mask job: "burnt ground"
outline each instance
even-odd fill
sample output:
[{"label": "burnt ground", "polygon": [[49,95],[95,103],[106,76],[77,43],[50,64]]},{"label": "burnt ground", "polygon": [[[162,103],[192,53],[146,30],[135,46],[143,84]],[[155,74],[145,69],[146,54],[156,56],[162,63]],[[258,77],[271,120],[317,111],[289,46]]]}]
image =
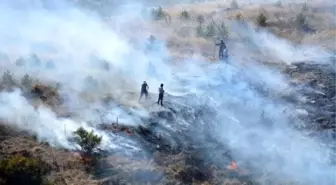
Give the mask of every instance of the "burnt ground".
[{"label": "burnt ground", "polygon": [[[232,170],[229,165],[234,161],[228,149],[211,137],[211,131],[199,130],[213,145],[207,145],[188,140],[188,130],[182,130],[170,135],[158,124],[158,120],[163,120],[171,122],[179,122],[175,117],[182,116],[189,119],[194,118],[194,130],[189,131],[195,133],[199,129],[197,120],[201,113],[211,114],[211,110],[209,112],[189,111],[187,107],[181,107],[168,103],[167,105],[170,111],[161,111],[153,113],[151,119],[143,120],[146,124],[135,127],[112,123],[101,124],[101,129],[128,137],[136,138],[141,148],[145,148],[149,156],[138,158],[131,158],[104,151],[105,155],[93,171],[87,171],[86,165],[75,151],[51,148],[47,143],[40,143],[29,134],[1,124],[0,135],[0,159],[16,154],[22,154],[27,153],[40,158],[51,166],[51,170],[47,177],[56,185],[75,184],[183,184],[228,184],[232,185],[253,184],[258,184],[255,179],[259,177],[246,166],[240,166]],[[301,63],[285,67],[283,71],[291,77],[293,85],[303,97],[289,99],[301,109],[305,109],[308,113],[302,117],[307,123],[303,129],[308,130],[314,130],[314,134],[327,131],[334,137],[327,139],[335,139],[335,71],[329,66],[317,65]],[[53,111],[61,104],[61,100],[58,96],[57,89],[41,85],[36,85],[29,90],[25,91],[25,96],[50,106]],[[201,150],[216,150],[222,148],[221,156],[206,156],[207,159],[219,157],[224,161],[220,163],[213,163],[213,160],[206,160]],[[11,90],[6,87],[1,90]],[[155,132],[158,128],[162,132]],[[179,135],[178,139],[172,136]]]},{"label": "burnt ground", "polygon": [[[254,174],[252,169],[247,166],[241,166],[236,170],[231,170],[221,163],[215,164],[210,160],[206,161],[201,151],[208,150],[223,150],[221,160],[230,165],[230,161],[234,161],[228,148],[216,142],[216,139],[211,137],[211,133],[202,132],[208,139],[209,143],[214,143],[211,146],[200,143],[196,143],[188,140],[188,131],[184,131],[176,134],[182,136],[179,138],[174,138],[174,143],[153,131],[159,124],[155,122],[155,119],[151,119],[146,126],[130,127],[114,124],[108,124],[102,125],[102,129],[117,133],[121,132],[132,137],[136,137],[148,151],[151,155],[151,159],[155,163],[156,169],[160,169],[153,180],[154,184],[167,184],[175,182],[171,184],[192,184],[196,182],[200,183],[219,184],[227,183],[240,184],[259,184],[256,180],[260,174]],[[292,81],[292,87],[298,91],[294,92],[297,97],[281,97],[297,106],[297,109],[305,110],[307,114],[299,115],[300,119],[304,120],[305,125],[296,128],[305,131],[309,131],[310,135],[332,144],[335,139],[335,72],[333,67],[329,65],[321,65],[302,63],[284,67],[283,73],[287,74]],[[183,109],[167,104],[170,111],[161,111],[152,116],[152,118],[159,118],[168,120],[174,123],[174,117],[182,116],[191,117],[196,115],[188,115],[187,108]],[[134,179],[128,176],[132,173],[128,173],[127,176],[115,176],[116,179],[110,178],[107,182],[117,182],[123,184],[118,180],[125,179]],[[141,184],[147,182],[149,174],[138,176],[136,182]],[[193,121],[195,127],[197,128],[197,121]],[[195,111],[197,115],[203,113]],[[197,131],[193,130],[191,132],[195,133]],[[207,114],[211,114],[210,110]],[[185,112],[180,115],[180,112]],[[159,173],[163,171],[163,174]],[[146,174],[146,172],[141,173]]]},{"label": "burnt ground", "polygon": [[[202,130],[201,134],[208,138],[207,143],[200,143],[190,139],[191,134],[195,134],[197,129],[202,127],[198,121],[192,120],[194,129],[190,128],[172,133],[173,131],[164,128],[160,126],[160,121],[165,120],[169,121],[173,125],[178,122],[178,117],[195,117],[195,112],[190,112],[187,107],[166,103],[167,110],[157,112],[153,112],[150,119],[144,120],[145,124],[138,126],[127,126],[115,123],[107,124],[102,124],[100,129],[108,130],[116,134],[123,136],[131,137],[138,142],[141,148],[145,149],[148,155],[144,158],[140,159],[134,159],[134,163],[130,158],[127,162],[132,167],[132,163],[137,164],[130,169],[125,169],[119,166],[121,171],[115,171],[117,164],[110,162],[111,158],[107,158],[106,160],[98,170],[97,175],[101,178],[108,178],[105,184],[144,184],[148,183],[153,184],[199,184],[206,183],[213,184],[222,183],[223,180],[230,181],[236,181],[241,184],[248,183],[252,183],[250,174],[240,172],[226,168],[233,160],[228,150],[225,150],[226,146],[224,146],[211,137],[210,133],[205,132]],[[217,164],[213,162],[212,158],[219,156],[204,156],[204,150],[219,150],[223,151],[220,155],[222,162]],[[196,111],[196,114],[200,113]]]},{"label": "burnt ground", "polygon": [[284,72],[290,75],[293,80],[292,86],[300,87],[298,89],[304,100],[300,101],[295,101],[296,104],[303,108],[305,108],[308,113],[307,120],[308,125],[305,126],[309,129],[321,130],[330,129],[335,131],[335,114],[336,108],[335,104],[336,100],[335,91],[336,91],[335,82],[335,66],[311,64],[299,63],[300,64],[293,65],[284,70]]}]

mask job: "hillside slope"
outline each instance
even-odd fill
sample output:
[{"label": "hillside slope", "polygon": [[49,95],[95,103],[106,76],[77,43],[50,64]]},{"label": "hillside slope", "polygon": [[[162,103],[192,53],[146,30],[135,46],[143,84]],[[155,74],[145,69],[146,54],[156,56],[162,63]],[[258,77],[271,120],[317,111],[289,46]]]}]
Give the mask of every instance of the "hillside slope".
[{"label": "hillside slope", "polygon": [[[331,184],[335,183],[335,76],[335,16],[330,8],[334,2],[312,2],[308,4],[250,3],[241,2],[234,8],[231,2],[191,2],[162,6],[165,8],[143,11],[149,7],[136,5],[122,6],[107,17],[96,13],[98,7],[69,4],[45,1],[47,7],[41,8],[32,3],[23,9],[23,4],[4,1],[0,6],[0,29],[1,70],[4,74],[0,86],[0,168],[12,156],[23,156],[29,159],[41,159],[41,165],[49,170],[43,175],[47,184],[183,184],[270,185],[291,184],[300,185]],[[98,162],[93,166],[87,163],[89,159],[81,156],[77,144],[73,139],[73,132],[80,127],[91,130],[103,137],[99,150],[101,155]],[[218,61],[214,42],[222,37],[227,44],[230,55],[228,61]],[[138,102],[140,86],[145,79],[149,85],[149,99]],[[164,107],[157,105],[157,88],[163,82],[165,87]],[[6,179],[9,172],[0,172],[0,184]],[[147,37],[152,34],[156,39],[152,45],[148,44]],[[267,18],[265,22],[257,21],[262,12]],[[13,173],[21,179],[25,175]],[[298,22],[302,15],[306,21]],[[11,24],[19,21],[23,24]]]}]

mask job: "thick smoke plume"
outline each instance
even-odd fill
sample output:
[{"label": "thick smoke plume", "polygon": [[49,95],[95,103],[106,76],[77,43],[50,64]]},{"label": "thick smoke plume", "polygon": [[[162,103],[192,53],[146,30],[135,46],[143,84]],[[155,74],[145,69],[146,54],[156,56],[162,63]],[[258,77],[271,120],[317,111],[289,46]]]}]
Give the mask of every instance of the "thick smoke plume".
[{"label": "thick smoke plume", "polygon": [[[104,138],[102,147],[107,150],[118,149],[127,152],[139,149],[133,140],[114,135],[97,129],[97,125],[103,121],[99,111],[104,113],[103,122],[113,122],[118,117],[121,123],[134,125],[142,124],[142,118],[149,118],[147,108],[137,102],[139,87],[144,79],[150,84],[150,92],[155,94],[160,83],[164,83],[168,94],[185,99],[182,101],[172,97],[170,101],[180,104],[185,104],[192,109],[196,107],[209,107],[215,110],[215,118],[204,114],[200,120],[208,120],[203,124],[211,126],[203,128],[211,131],[218,141],[229,147],[237,161],[242,161],[261,171],[269,172],[273,180],[287,179],[304,184],[333,184],[335,180],[334,172],[335,167],[328,163],[328,148],[324,148],[314,141],[293,128],[290,112],[295,112],[295,106],[280,100],[275,97],[291,88],[286,77],[275,70],[261,65],[256,61],[247,59],[243,56],[236,56],[229,59],[234,65],[220,63],[212,64],[200,61],[182,61],[174,65],[168,63],[169,55],[164,46],[164,41],[159,41],[156,52],[145,52],[145,44],[132,45],[120,28],[135,18],[125,7],[118,17],[119,22],[114,25],[115,29],[108,27],[96,14],[84,11],[65,3],[55,5],[45,8],[29,6],[23,11],[20,3],[8,3],[0,4],[0,51],[8,56],[9,60],[0,64],[2,70],[10,70],[20,77],[27,73],[45,83],[60,83],[66,106],[70,111],[76,113],[76,118],[58,118],[47,106],[34,108],[18,89],[13,92],[4,92],[0,94],[0,118],[6,123],[35,134],[42,141],[47,141],[53,145],[72,149],[76,146],[68,140],[68,134],[81,126],[94,130]],[[271,58],[290,63],[295,61],[325,59],[331,55],[319,49],[294,47],[286,41],[279,39],[267,32],[257,32],[247,29],[245,35],[258,46],[261,53],[271,53]],[[37,64],[27,59],[21,67],[16,64],[16,60],[21,57],[25,58],[35,53],[41,61]],[[180,125],[163,125],[172,130],[177,130],[183,124],[192,127],[193,123],[182,117]],[[107,96],[112,96],[113,103],[107,107],[100,102]],[[207,142],[205,138],[195,134],[191,140]],[[53,61],[54,68],[45,68],[46,61]],[[219,151],[204,151],[204,154],[215,153]],[[261,119],[261,114],[265,114],[268,120]],[[146,39],[142,38],[138,43],[144,43]],[[123,20],[123,14],[129,15]],[[243,48],[248,52],[250,48]],[[243,61],[249,65],[242,65]],[[271,184],[266,181],[262,184]]]}]

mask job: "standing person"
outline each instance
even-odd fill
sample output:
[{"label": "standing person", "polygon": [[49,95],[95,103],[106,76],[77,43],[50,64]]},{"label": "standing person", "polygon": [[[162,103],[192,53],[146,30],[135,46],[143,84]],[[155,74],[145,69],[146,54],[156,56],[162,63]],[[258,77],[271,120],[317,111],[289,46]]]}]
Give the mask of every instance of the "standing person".
[{"label": "standing person", "polygon": [[226,50],[226,46],[223,40],[221,38],[220,43],[219,43],[215,45],[219,46],[219,59],[224,59],[224,56],[226,59],[226,51],[224,54],[224,50]]},{"label": "standing person", "polygon": [[153,44],[156,39],[155,36],[151,35],[150,35],[148,39],[149,43],[152,44]]},{"label": "standing person", "polygon": [[141,87],[141,91],[139,101],[139,103],[143,95],[147,96],[146,97],[146,101],[148,97],[148,92],[149,88],[148,83],[147,85],[146,81],[144,81]]},{"label": "standing person", "polygon": [[157,104],[161,104],[161,106],[163,106],[163,102],[164,92],[163,86],[165,85],[161,84],[159,90],[159,95],[158,99]]}]

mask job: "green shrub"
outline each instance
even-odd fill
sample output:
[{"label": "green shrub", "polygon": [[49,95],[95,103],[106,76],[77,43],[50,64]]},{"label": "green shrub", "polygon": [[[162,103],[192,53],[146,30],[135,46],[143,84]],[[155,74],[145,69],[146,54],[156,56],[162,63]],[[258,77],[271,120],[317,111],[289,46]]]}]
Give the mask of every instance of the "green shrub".
[{"label": "green shrub", "polygon": [[47,164],[40,160],[36,158],[30,157],[26,157],[19,155],[14,155],[7,159],[0,161],[0,178],[8,185],[16,185],[23,184],[36,185],[40,185],[45,184],[44,174],[45,175],[46,175],[50,169],[50,168]]},{"label": "green shrub", "polygon": [[262,13],[260,13],[257,18],[257,24],[262,27],[266,26],[267,24],[267,17]]},{"label": "green shrub", "polygon": [[33,81],[29,76],[28,74],[25,74],[21,81],[21,85],[25,88],[28,89],[32,88]]},{"label": "green shrub", "polygon": [[2,79],[2,84],[5,84],[10,86],[15,84],[15,83],[12,77],[12,72],[11,74],[8,70],[4,72]]},{"label": "green shrub", "polygon": [[166,12],[164,11],[162,7],[157,7],[159,8],[153,8],[151,14],[152,14],[152,18],[155,20],[160,20],[164,19],[167,24],[170,24],[171,23],[171,19],[170,15]]},{"label": "green shrub", "polygon": [[208,24],[206,28],[205,37],[212,37],[216,35],[216,29],[215,24],[216,23],[212,22]]},{"label": "green shrub", "polygon": [[189,13],[185,10],[183,10],[180,14],[180,18],[183,19],[187,20],[187,19],[191,18],[190,17]]},{"label": "green shrub", "polygon": [[160,20],[164,18],[165,18],[165,13],[162,7],[157,7],[159,8],[153,8],[152,11],[152,17],[156,20]]},{"label": "green shrub", "polygon": [[220,38],[227,38],[229,36],[229,32],[227,27],[224,22],[221,22],[220,26],[217,27],[218,31],[218,36],[219,34]]},{"label": "green shrub", "polygon": [[40,66],[41,65],[41,61],[39,57],[35,54],[30,55],[30,58],[29,58],[31,62],[32,65],[35,66]]},{"label": "green shrub", "polygon": [[243,21],[244,19],[244,17],[242,13],[238,13],[237,15],[236,13],[235,20],[239,21]]},{"label": "green shrub", "polygon": [[196,32],[198,36],[208,38],[213,38],[214,36],[218,36],[222,38],[227,38],[229,34],[228,29],[224,22],[220,22],[222,23],[219,25],[218,25],[213,21],[212,21],[208,24],[207,24],[205,28],[201,25],[203,24],[198,24],[198,26],[196,28]]},{"label": "green shrub", "polygon": [[92,156],[93,154],[94,149],[95,149],[100,145],[102,138],[101,136],[95,135],[93,131],[89,132],[84,129],[85,128],[80,127],[72,134],[74,134],[76,138],[75,139],[77,143],[81,148],[82,153],[83,155]]}]

